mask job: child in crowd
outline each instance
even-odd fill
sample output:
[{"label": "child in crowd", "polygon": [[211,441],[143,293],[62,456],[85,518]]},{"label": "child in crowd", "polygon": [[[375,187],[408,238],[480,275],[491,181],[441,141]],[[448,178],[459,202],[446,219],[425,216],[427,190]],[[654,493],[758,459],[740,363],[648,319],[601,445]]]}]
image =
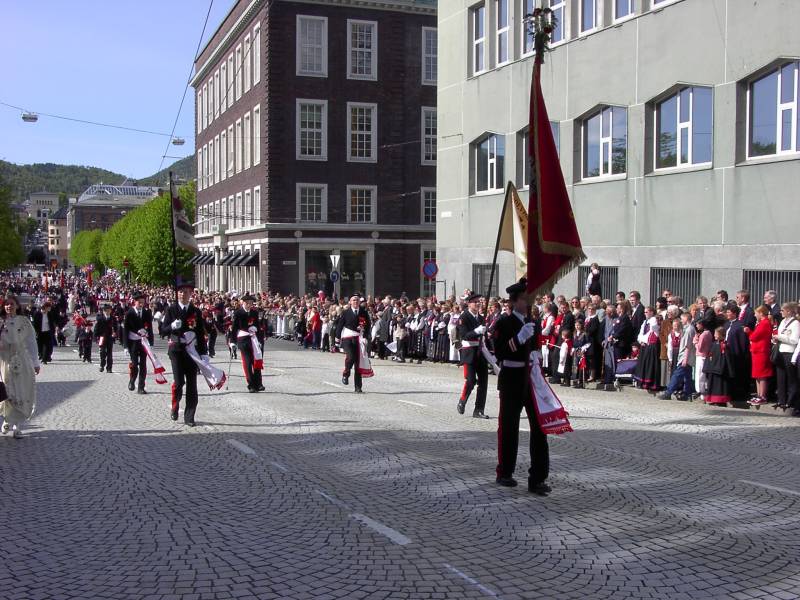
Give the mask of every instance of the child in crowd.
[{"label": "child in crowd", "polygon": [[585,372],[586,362],[585,353],[588,349],[590,345],[588,338],[585,331],[584,320],[577,319],[575,326],[575,332],[573,342],[573,348],[572,352],[573,356],[574,374],[574,388],[585,388]]},{"label": "child in crowd", "polygon": [[554,376],[555,383],[559,383],[563,386],[570,387],[571,383],[572,365],[572,354],[573,346],[572,331],[567,329],[560,330],[561,343],[559,349],[558,367]]},{"label": "child in crowd", "polygon": [[86,321],[82,329],[79,331],[78,336],[79,354],[83,361],[91,364],[92,360],[91,359],[93,335],[92,321]]},{"label": "child in crowd", "polygon": [[730,381],[730,364],[726,358],[725,327],[717,327],[714,332],[714,340],[702,369],[705,376],[706,392],[703,398],[707,404],[718,406],[725,406],[731,401],[729,379]]},{"label": "child in crowd", "polygon": [[321,350],[327,353],[330,349],[330,318],[325,314],[322,318],[321,335],[322,345]]}]

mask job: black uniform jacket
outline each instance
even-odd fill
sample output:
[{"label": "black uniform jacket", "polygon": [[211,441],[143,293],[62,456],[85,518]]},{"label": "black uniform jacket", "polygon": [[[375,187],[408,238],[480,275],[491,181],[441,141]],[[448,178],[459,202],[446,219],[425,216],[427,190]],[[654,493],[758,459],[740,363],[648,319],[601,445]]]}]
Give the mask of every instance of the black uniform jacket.
[{"label": "black uniform jacket", "polygon": [[[485,324],[485,318],[480,314],[475,316],[467,310],[461,313],[458,327],[459,337],[462,341],[474,343],[480,341],[481,336],[473,331],[478,327]],[[467,364],[472,364],[481,356],[482,356],[479,345],[474,346],[462,346],[460,350],[461,362]]]},{"label": "black uniform jacket", "polygon": [[108,318],[101,314],[97,318],[93,332],[94,338],[99,342],[102,337],[103,339],[103,345],[110,346],[108,345],[113,345],[114,341],[113,336],[116,330],[116,324],[112,316]]},{"label": "black uniform jacket", "polygon": [[341,339],[342,331],[345,328],[357,331],[363,321],[362,337],[369,339],[371,327],[371,323],[369,315],[364,307],[359,307],[357,315],[350,306],[339,315],[336,327],[335,336],[336,339]]},{"label": "black uniform jacket", "polygon": [[[234,312],[232,319],[232,335],[238,340],[238,332],[243,331],[249,334],[248,328],[252,326],[258,328],[258,312],[254,309],[247,311],[241,307]],[[250,343],[250,337],[246,338],[242,338],[245,342]]]},{"label": "black uniform jacket", "polygon": [[[169,335],[169,351],[183,351],[184,345],[180,338],[185,333],[189,331],[195,332],[196,336],[196,346],[197,352],[201,355],[207,354],[207,343],[205,327],[201,311],[191,303],[183,309],[175,302],[168,307],[162,329],[162,333]],[[172,323],[177,320],[181,320],[181,327],[178,329],[172,329]]]},{"label": "black uniform jacket", "polygon": [[152,327],[152,312],[147,308],[142,308],[142,318],[138,316],[135,308],[131,307],[125,315],[123,335],[124,337],[123,344],[125,348],[129,348],[131,340],[128,339],[128,332],[138,334],[139,330],[144,329],[147,331],[148,344],[152,345],[154,342]]}]

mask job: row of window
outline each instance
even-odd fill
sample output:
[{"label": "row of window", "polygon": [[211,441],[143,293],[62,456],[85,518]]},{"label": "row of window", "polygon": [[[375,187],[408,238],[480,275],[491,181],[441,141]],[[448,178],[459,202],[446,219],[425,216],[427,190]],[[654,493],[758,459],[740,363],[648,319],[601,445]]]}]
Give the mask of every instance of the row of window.
[{"label": "row of window", "polygon": [[[296,99],[296,159],[301,160],[328,160],[328,100]],[[348,102],[346,130],[347,140],[346,160],[352,162],[378,162],[378,117],[377,104]],[[435,107],[421,107],[421,165],[432,165],[436,163],[437,143],[437,113]]]},{"label": "row of window", "polygon": [[197,150],[197,183],[198,191],[225,180],[226,178],[260,164],[261,140],[261,129],[260,106],[257,105],[218,134]]},{"label": "row of window", "polygon": [[[324,184],[298,183],[296,187],[296,218],[298,222],[328,222],[328,186]],[[377,188],[373,186],[347,186],[346,196],[347,200],[347,211],[346,222],[351,223],[377,223]],[[421,224],[436,224],[436,188],[422,188],[420,192],[421,202]]]},{"label": "row of window", "polygon": [[[328,17],[297,15],[296,50],[296,76],[328,77]],[[352,79],[377,81],[378,77],[378,23],[374,21],[347,19],[347,78]],[[422,27],[421,82],[424,85],[436,85],[437,77],[437,32],[435,28]]]},{"label": "row of window", "polygon": [[536,7],[545,6],[551,8],[555,23],[551,38],[551,45],[555,46],[568,40],[572,35],[570,24],[573,20],[572,15],[577,10],[577,37],[591,33],[604,27],[614,25],[644,12],[648,9],[657,9],[676,0],[567,0],[566,0],[488,0],[471,6],[469,17],[469,25],[471,37],[470,71],[473,76],[508,63],[515,59],[531,55],[533,51],[533,37],[529,18]]},{"label": "row of window", "polygon": [[204,234],[216,233],[218,225],[225,225],[228,230],[257,226],[261,224],[261,186],[255,187],[204,205],[197,210],[197,234]]},{"label": "row of window", "polygon": [[[645,105],[653,121],[652,162],[646,166],[648,172],[711,164],[713,159],[713,89],[708,87],[686,86],[678,89],[665,98]],[[747,84],[747,127],[746,158],[750,159],[800,153],[800,61],[782,62]],[[626,175],[627,170],[628,120],[626,107],[602,105],[577,121],[577,130],[580,136],[581,168],[575,179],[582,180]],[[489,132],[473,142],[471,150],[473,193],[502,190],[505,182],[505,137]],[[528,128],[518,132],[517,156],[521,158],[526,155]],[[528,175],[527,160],[521,160],[517,175],[522,185],[527,185]],[[558,124],[551,123],[557,146],[559,141]]]},{"label": "row of window", "polygon": [[246,34],[242,43],[238,44],[233,52],[221,64],[197,92],[197,102],[196,113],[198,134],[204,130],[254,86],[260,82],[261,60],[261,31],[260,24],[256,24],[252,31],[252,39],[250,31]]}]

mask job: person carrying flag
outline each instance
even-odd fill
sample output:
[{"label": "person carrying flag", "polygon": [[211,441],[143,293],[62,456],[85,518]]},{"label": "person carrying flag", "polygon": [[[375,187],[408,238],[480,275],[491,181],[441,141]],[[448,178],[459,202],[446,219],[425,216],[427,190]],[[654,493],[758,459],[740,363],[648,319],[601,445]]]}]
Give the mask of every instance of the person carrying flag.
[{"label": "person carrying flag", "polygon": [[254,393],[266,390],[262,380],[263,358],[261,354],[260,342],[258,338],[258,312],[253,308],[254,297],[245,294],[242,298],[241,306],[234,312],[232,322],[232,330],[235,337],[237,347],[241,354],[242,365],[249,393]]},{"label": "person carrying flag", "polygon": [[146,394],[145,387],[147,372],[147,355],[141,341],[144,336],[152,347],[154,341],[152,327],[153,316],[150,310],[144,306],[145,296],[144,292],[138,291],[132,294],[134,304],[127,312],[124,319],[123,338],[130,357],[130,376],[128,388],[131,392],[135,389],[136,381],[138,376],[138,387],[136,387],[138,394]]},{"label": "person carrying flag", "polygon": [[354,370],[354,391],[362,394],[362,375],[359,369],[360,357],[360,340],[361,336],[368,337],[371,327],[370,318],[365,308],[360,305],[361,301],[360,294],[355,294],[350,297],[348,308],[343,310],[338,319],[335,332],[335,338],[345,354],[345,362],[342,377],[342,383],[348,386],[351,370]]}]

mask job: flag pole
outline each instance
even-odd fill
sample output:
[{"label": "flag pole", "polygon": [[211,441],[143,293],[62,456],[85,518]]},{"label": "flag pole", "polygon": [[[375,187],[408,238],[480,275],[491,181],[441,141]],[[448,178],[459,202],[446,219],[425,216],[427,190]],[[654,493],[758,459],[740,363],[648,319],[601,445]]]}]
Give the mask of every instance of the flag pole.
[{"label": "flag pole", "polygon": [[492,289],[497,265],[497,259],[505,215],[508,205],[510,194],[510,187],[513,185],[510,181],[507,185],[503,206],[501,211],[499,224],[491,267],[489,284],[486,293],[487,298],[491,296]]},{"label": "flag pole", "polygon": [[177,262],[176,236],[175,229],[175,219],[174,202],[173,198],[174,194],[174,187],[173,172],[169,170],[169,196],[170,212],[172,263],[172,281],[175,298],[175,302],[178,303]]}]

